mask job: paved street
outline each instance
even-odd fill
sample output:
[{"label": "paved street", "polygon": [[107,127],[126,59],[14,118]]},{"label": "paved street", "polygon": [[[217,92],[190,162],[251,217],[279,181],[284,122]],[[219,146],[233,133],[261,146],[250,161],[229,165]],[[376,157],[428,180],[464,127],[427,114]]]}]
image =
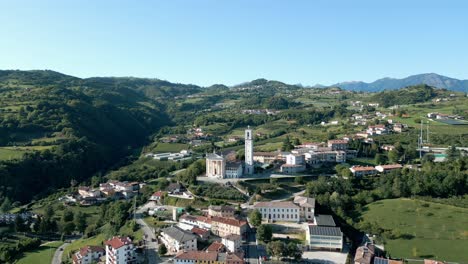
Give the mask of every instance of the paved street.
[{"label": "paved street", "polygon": [[145,250],[145,254],[149,264],[155,264],[163,262],[159,258],[157,253],[158,247],[157,239],[154,231],[143,219],[143,212],[147,211],[150,208],[154,207],[156,205],[152,202],[150,202],[137,209],[136,215],[136,221],[141,227],[144,234],[145,240],[146,249]]},{"label": "paved street", "polygon": [[55,252],[52,260],[52,264],[58,264],[62,263],[62,259],[63,251],[70,243],[65,243],[59,247]]}]

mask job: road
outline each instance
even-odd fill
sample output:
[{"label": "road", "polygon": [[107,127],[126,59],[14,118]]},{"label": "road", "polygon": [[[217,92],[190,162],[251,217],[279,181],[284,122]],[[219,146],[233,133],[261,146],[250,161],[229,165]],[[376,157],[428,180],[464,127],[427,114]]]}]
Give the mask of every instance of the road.
[{"label": "road", "polygon": [[60,264],[62,263],[62,259],[63,251],[70,243],[65,243],[59,247],[55,252],[51,263],[54,264]]},{"label": "road", "polygon": [[155,206],[154,202],[150,202],[137,209],[136,216],[136,221],[139,226],[141,226],[145,239],[145,247],[146,245],[145,251],[146,259],[148,260],[147,264],[156,264],[162,262],[159,257],[157,252],[158,246],[157,238],[153,229],[153,228],[148,225],[143,219],[143,212],[146,212],[150,208]]},{"label": "road", "polygon": [[256,237],[254,232],[249,232],[247,236],[247,242],[243,247],[245,254],[245,263],[248,264],[258,264],[259,262],[256,241]]}]

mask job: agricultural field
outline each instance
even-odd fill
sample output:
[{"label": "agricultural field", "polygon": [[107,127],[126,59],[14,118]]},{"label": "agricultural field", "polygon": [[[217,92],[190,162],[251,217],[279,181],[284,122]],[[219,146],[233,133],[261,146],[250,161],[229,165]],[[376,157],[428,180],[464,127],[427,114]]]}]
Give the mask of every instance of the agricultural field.
[{"label": "agricultural field", "polygon": [[59,241],[54,241],[56,242],[52,242],[46,243],[42,245],[37,249],[29,252],[25,252],[23,257],[19,259],[16,263],[17,264],[26,264],[47,263],[51,263],[54,254],[57,248],[63,244],[63,242]]},{"label": "agricultural field", "polygon": [[385,249],[392,257],[416,259],[430,258],[449,261],[466,263],[468,259],[468,215],[468,209],[442,204],[418,200],[401,198],[378,201],[364,207],[362,219],[367,222],[373,223],[386,230],[390,230],[395,234],[400,234],[394,239],[386,239],[385,244]]},{"label": "agricultural field", "polygon": [[52,148],[54,146],[28,146],[26,147],[0,147],[0,160],[4,160],[21,159],[25,153],[30,152],[36,151],[40,151]]},{"label": "agricultural field", "polygon": [[170,152],[180,152],[181,150],[188,149],[189,146],[187,144],[173,143],[166,143],[160,142],[162,143],[158,143],[157,146],[152,150],[155,152],[161,153]]}]

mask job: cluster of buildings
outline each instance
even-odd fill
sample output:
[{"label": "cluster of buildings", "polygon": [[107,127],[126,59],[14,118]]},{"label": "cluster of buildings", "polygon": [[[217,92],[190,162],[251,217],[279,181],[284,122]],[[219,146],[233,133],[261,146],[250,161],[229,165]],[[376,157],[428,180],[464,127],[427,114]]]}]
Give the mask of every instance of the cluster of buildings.
[{"label": "cluster of buildings", "polygon": [[209,177],[221,179],[228,178],[239,178],[245,175],[250,175],[254,174],[253,144],[253,137],[252,130],[250,127],[245,130],[245,161],[243,162],[236,160],[228,160],[225,156],[221,154],[212,153],[206,155],[206,176]]},{"label": "cluster of buildings", "polygon": [[[174,259],[174,263],[200,263],[199,260],[211,260],[215,263],[226,263],[239,264],[243,263],[242,241],[248,229],[248,224],[245,220],[236,218],[235,209],[229,206],[215,206],[211,205],[208,209],[207,215],[193,215],[185,214],[179,217],[177,225],[165,228],[161,230],[160,240],[166,247],[170,253],[176,253],[177,255]],[[203,251],[198,251],[198,242],[205,241],[212,237],[220,237]]]},{"label": "cluster of buildings", "polygon": [[37,215],[33,213],[29,212],[24,212],[20,213],[4,213],[0,214],[0,224],[13,224],[19,216],[24,222],[28,222],[34,218],[37,218]]},{"label": "cluster of buildings", "polygon": [[313,167],[325,163],[344,163],[348,159],[357,157],[357,151],[355,150],[348,149],[348,140],[340,139],[337,140],[328,140],[327,144],[321,143],[304,143],[296,147],[291,153],[286,155],[285,162],[287,162],[280,167],[281,172],[288,174],[293,173],[301,172],[305,170],[307,165]]},{"label": "cluster of buildings", "polygon": [[464,118],[463,116],[452,114],[452,115],[440,113],[434,112],[432,112],[427,114],[427,117],[433,119],[440,119],[438,120],[450,119],[463,120]]},{"label": "cluster of buildings", "polygon": [[83,247],[72,255],[72,264],[90,264],[94,263],[117,264],[129,264],[138,263],[137,258],[135,251],[135,246],[132,241],[129,237],[114,237],[104,242],[105,247],[95,246],[87,246]]},{"label": "cluster of buildings", "polygon": [[261,109],[245,109],[247,110],[242,110],[242,113],[245,114],[259,115],[263,114],[270,115],[275,115],[281,112],[277,110]]},{"label": "cluster of buildings", "polygon": [[125,182],[111,180],[106,183],[101,183],[98,188],[94,188],[87,186],[79,186],[76,194],[68,195],[60,198],[59,200],[68,203],[78,203],[84,206],[92,205],[98,203],[102,202],[108,199],[130,199],[134,197],[139,191],[142,184],[138,182],[131,182],[123,181]]},{"label": "cluster of buildings", "polygon": [[402,169],[404,167],[400,164],[386,164],[388,165],[369,166],[353,166],[349,169],[354,176],[359,177],[367,176],[371,175],[375,175],[379,173],[387,173],[396,170]]},{"label": "cluster of buildings", "polygon": [[268,222],[272,222],[276,221],[283,222],[303,222],[307,223],[306,234],[306,240],[307,242],[306,249],[323,250],[334,250],[341,251],[343,247],[344,237],[341,229],[337,227],[331,215],[319,215],[315,214],[315,199],[302,196],[295,196],[293,201],[267,202],[259,202],[254,205],[254,209],[258,210],[262,214],[262,219]]}]

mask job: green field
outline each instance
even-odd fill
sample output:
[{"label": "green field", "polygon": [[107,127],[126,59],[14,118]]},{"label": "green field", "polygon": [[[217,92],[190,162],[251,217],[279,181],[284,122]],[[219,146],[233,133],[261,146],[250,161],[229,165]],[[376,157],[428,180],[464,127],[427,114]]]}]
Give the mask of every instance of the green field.
[{"label": "green field", "polygon": [[35,151],[41,151],[43,150],[52,148],[54,146],[30,146],[26,147],[0,147],[0,160],[3,160],[18,159],[22,158],[25,153]]},{"label": "green field", "polygon": [[24,256],[15,263],[17,264],[28,264],[47,263],[51,263],[54,254],[57,248],[63,244],[63,242],[59,241],[55,241],[57,242],[52,242],[45,244],[41,246],[37,249],[36,250],[24,253]]},{"label": "green field", "polygon": [[158,143],[156,147],[152,150],[155,152],[159,152],[161,153],[168,152],[180,152],[181,150],[188,149],[189,146],[187,144],[173,143]]},{"label": "green field", "polygon": [[390,199],[372,203],[364,208],[362,216],[363,220],[376,224],[382,228],[400,234],[399,238],[391,239],[387,239],[385,243],[385,249],[392,257],[418,259],[430,258],[454,262],[464,263],[468,263],[468,209],[447,205],[411,199]]}]

